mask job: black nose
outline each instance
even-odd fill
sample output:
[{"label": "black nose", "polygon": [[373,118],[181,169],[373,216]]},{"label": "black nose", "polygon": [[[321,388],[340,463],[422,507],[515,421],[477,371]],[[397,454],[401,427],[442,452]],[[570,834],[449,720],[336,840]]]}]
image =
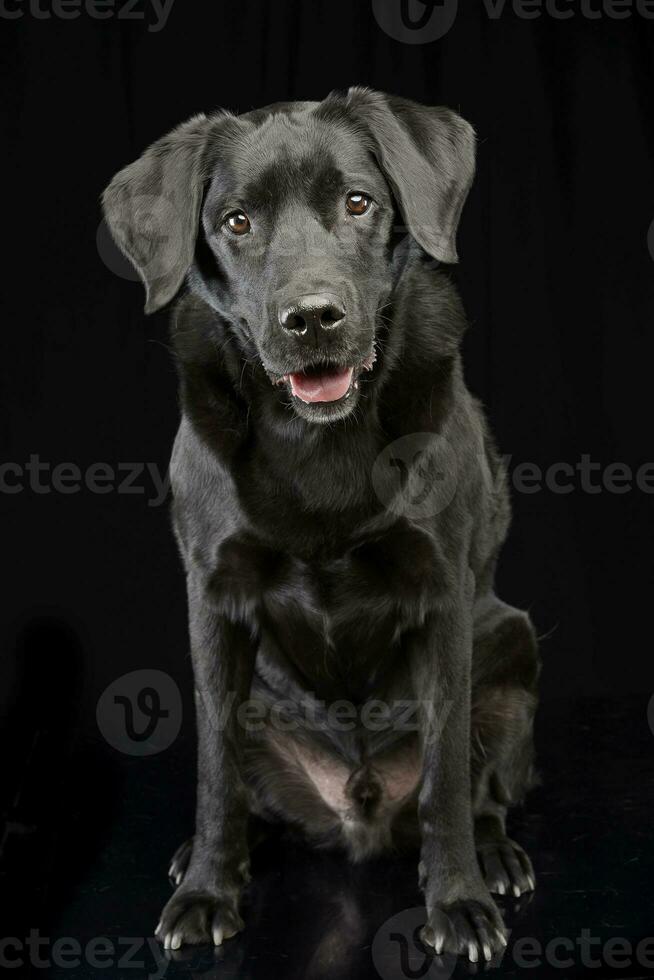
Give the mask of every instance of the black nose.
[{"label": "black nose", "polygon": [[322,331],[330,331],[342,325],[345,319],[346,311],[342,302],[335,296],[328,294],[309,294],[297,298],[287,305],[279,310],[279,322],[285,331],[298,337],[310,337],[317,338]]}]

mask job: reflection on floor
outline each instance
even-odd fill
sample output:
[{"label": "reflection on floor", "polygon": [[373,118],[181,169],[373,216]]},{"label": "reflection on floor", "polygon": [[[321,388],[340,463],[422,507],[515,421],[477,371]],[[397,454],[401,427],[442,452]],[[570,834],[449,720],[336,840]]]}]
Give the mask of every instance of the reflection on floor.
[{"label": "reflection on floor", "polygon": [[[314,853],[286,840],[268,841],[256,852],[245,910],[246,931],[221,949],[199,948],[167,954],[150,937],[170,888],[165,876],[169,857],[191,829],[193,807],[192,734],[190,730],[165,752],[145,759],[121,757],[97,740],[78,743],[56,771],[43,772],[43,782],[34,791],[32,820],[26,817],[6,837],[2,882],[11,900],[8,910],[17,921],[3,934],[13,940],[1,948],[5,962],[35,966],[35,975],[74,978],[204,977],[219,980],[318,980],[443,978],[470,972],[463,964],[433,961],[413,939],[424,916],[416,883],[416,858],[397,856],[352,868],[338,855]],[[512,939],[495,975],[505,977],[649,976],[654,968],[654,941],[642,943],[654,930],[650,893],[654,870],[654,848],[651,841],[654,744],[645,701],[554,703],[543,707],[538,722],[538,755],[543,782],[512,821],[511,834],[532,854],[539,885],[532,901],[504,905]]]}]

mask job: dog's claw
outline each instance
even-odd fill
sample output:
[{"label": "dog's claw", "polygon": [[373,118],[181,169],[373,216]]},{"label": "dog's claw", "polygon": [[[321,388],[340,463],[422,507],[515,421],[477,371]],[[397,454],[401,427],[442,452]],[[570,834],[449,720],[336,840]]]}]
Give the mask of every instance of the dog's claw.
[{"label": "dog's claw", "polygon": [[214,946],[221,946],[225,940],[233,937],[244,925],[234,903],[233,897],[223,899],[213,892],[186,889],[183,885],[172,897],[166,906],[162,915],[158,937],[163,933],[164,948],[176,950],[185,944],[213,943]]},{"label": "dog's claw", "polygon": [[485,962],[491,961],[494,955],[502,952],[506,944],[501,928],[502,922],[500,912],[490,899],[480,900],[458,901],[450,904],[434,906],[429,916],[429,920],[422,932],[422,939],[425,944],[433,947],[435,955],[439,956],[447,953],[466,957],[471,964],[477,965],[482,958]]},{"label": "dog's claw", "polygon": [[483,871],[487,886],[491,892],[500,895],[510,895],[518,899],[523,894],[535,888],[535,877],[529,857],[520,846],[505,836],[498,840],[490,840],[477,846],[480,864]]},{"label": "dog's claw", "polygon": [[181,884],[186,873],[192,852],[193,838],[190,838],[182,843],[173,856],[168,871],[168,876],[175,885]]}]

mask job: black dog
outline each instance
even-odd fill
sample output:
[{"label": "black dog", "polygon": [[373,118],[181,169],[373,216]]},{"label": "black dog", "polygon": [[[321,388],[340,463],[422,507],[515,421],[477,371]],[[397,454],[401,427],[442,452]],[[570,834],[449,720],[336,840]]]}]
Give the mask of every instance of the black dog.
[{"label": "black dog", "polygon": [[428,913],[423,939],[436,948],[487,959],[506,944],[503,920],[489,892],[520,894],[535,887],[530,861],[522,849],[506,837],[505,814],[532,781],[531,735],[539,665],[534,633],[527,615],[494,597],[494,568],[510,518],[504,477],[480,408],[464,386],[458,346],[466,324],[456,292],[438,264],[456,262],[455,233],[474,170],[474,133],[457,114],[356,88],[318,103],[278,104],[242,115],[197,116],[159,141],[113,179],[103,198],[107,220],[118,243],[141,273],[150,313],[190,288],[175,310],[172,332],[181,381],[182,420],[172,457],[175,527],[186,569],[199,738],[196,834],[172,861],[178,888],[164,909],[157,933],[170,946],[229,938],[241,928],[239,897],[248,875],[248,823],[256,818],[293,824],[318,846],[340,846],[356,861],[413,838],[422,846],[419,871]]}]

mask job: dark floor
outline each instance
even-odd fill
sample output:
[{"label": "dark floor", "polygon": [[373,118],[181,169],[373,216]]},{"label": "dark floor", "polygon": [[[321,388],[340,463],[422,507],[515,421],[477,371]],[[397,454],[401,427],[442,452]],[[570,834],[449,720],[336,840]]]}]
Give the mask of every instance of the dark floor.
[{"label": "dark floor", "polygon": [[[171,890],[165,875],[171,853],[192,828],[191,733],[186,733],[169,751],[142,759],[109,754],[98,740],[76,738],[68,752],[49,759],[47,739],[33,745],[23,783],[16,795],[4,844],[1,881],[6,895],[4,935],[16,941],[1,947],[0,965],[33,966],[34,975],[77,978],[191,977],[284,980],[448,977],[464,966],[427,959],[412,938],[422,918],[414,858],[392,858],[353,868],[338,856],[314,854],[288,842],[268,842],[255,854],[253,883],[247,897],[245,932],[218,951],[203,948],[166,955],[151,937],[161,908]],[[543,782],[513,819],[512,833],[532,855],[539,881],[535,898],[519,907],[505,907],[512,937],[496,976],[639,977],[654,975],[654,940],[637,948],[639,941],[654,935],[652,818],[654,790],[654,737],[648,723],[646,698],[634,701],[551,703],[540,712],[537,741]]]}]

